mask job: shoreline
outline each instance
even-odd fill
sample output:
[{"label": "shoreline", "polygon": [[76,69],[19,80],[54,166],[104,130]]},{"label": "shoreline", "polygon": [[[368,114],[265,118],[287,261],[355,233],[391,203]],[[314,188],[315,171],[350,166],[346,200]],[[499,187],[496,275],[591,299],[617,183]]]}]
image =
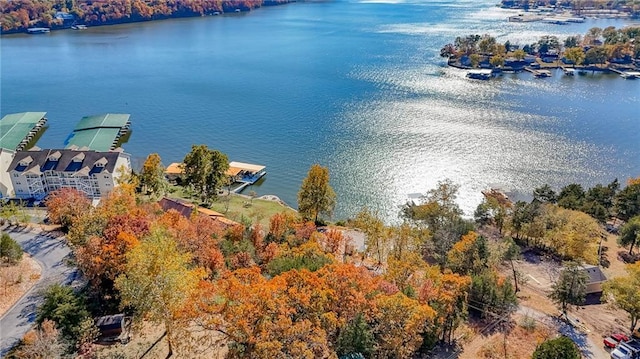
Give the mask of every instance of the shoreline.
[{"label": "shoreline", "polygon": [[[57,25],[35,23],[27,28],[22,27],[5,31],[0,31],[0,36],[9,35],[26,34],[30,34],[28,30],[32,28],[46,28],[50,31],[73,30],[82,31],[88,28],[137,23],[168,20],[172,19],[197,18],[215,16],[234,15],[245,14],[264,7],[272,7],[306,1],[304,0],[284,0],[280,1],[274,0],[265,0],[260,6],[243,8],[236,8],[232,11],[225,11],[224,7],[216,11],[211,11],[203,13],[176,13],[168,15],[155,14],[150,18],[145,18],[137,17],[133,18],[124,16],[118,19],[110,20],[96,23],[83,21],[75,21],[72,23]],[[78,25],[86,26],[85,29],[72,29]]]}]

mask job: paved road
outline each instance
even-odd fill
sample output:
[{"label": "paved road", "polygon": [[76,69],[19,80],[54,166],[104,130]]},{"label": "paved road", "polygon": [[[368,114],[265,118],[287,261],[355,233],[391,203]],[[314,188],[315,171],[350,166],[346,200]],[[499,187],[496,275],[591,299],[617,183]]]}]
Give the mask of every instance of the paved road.
[{"label": "paved road", "polygon": [[602,342],[598,343],[593,342],[588,336],[587,334],[577,329],[556,317],[554,317],[529,307],[525,307],[521,305],[518,310],[518,314],[527,315],[539,321],[557,328],[560,333],[572,339],[578,346],[582,353],[584,358],[591,359],[603,359],[610,358],[610,354],[604,350]]},{"label": "paved road", "polygon": [[32,326],[35,320],[37,307],[41,300],[41,294],[48,286],[55,283],[70,284],[77,278],[77,269],[65,265],[66,259],[70,256],[71,250],[61,238],[48,237],[45,233],[40,233],[39,229],[31,231],[18,227],[3,227],[2,231],[7,233],[21,245],[24,251],[30,254],[42,267],[41,277],[34,287],[29,291],[11,308],[0,319],[0,357],[4,356],[23,336]]}]

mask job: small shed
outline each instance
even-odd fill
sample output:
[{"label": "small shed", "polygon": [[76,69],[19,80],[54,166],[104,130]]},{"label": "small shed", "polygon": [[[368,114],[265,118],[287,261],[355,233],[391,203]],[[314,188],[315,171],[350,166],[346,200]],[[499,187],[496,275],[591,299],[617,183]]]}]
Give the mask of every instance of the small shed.
[{"label": "small shed", "polygon": [[129,339],[129,331],[131,323],[130,318],[121,313],[121,314],[110,315],[97,318],[95,324],[100,333],[99,337],[97,341],[102,342],[112,342],[119,341],[125,344]]},{"label": "small shed", "polygon": [[588,276],[586,294],[599,293],[603,292],[602,285],[607,279],[605,275],[600,268],[600,267],[592,265],[584,265],[580,267]]}]

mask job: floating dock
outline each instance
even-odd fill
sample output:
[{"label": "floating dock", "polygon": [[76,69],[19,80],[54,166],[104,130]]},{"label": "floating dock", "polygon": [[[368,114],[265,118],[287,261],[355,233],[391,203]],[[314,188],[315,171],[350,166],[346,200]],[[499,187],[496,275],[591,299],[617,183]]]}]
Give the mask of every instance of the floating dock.
[{"label": "floating dock", "polygon": [[129,132],[131,124],[129,118],[130,114],[100,114],[102,115],[87,116],[82,118],[75,128],[65,144],[67,148],[85,148],[101,152],[106,152],[115,149],[118,145],[122,137]]},{"label": "floating dock", "polygon": [[27,147],[45,127],[47,121],[46,112],[24,112],[20,113],[9,114],[3,117],[0,121],[0,148],[16,151],[27,149]]}]

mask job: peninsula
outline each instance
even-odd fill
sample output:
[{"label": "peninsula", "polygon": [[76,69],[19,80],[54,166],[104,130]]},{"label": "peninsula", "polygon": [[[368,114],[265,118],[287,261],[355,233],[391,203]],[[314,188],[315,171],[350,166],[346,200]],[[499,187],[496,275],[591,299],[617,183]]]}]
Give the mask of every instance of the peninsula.
[{"label": "peninsula", "polygon": [[519,71],[531,69],[560,68],[572,68],[591,71],[611,71],[623,74],[627,72],[636,73],[640,67],[640,27],[627,27],[620,29],[611,26],[604,29],[593,27],[586,34],[570,36],[561,41],[557,36],[543,36],[536,43],[522,45],[512,44],[508,41],[503,44],[497,42],[496,38],[489,35],[469,35],[462,37],[457,37],[454,42],[446,45],[440,50],[440,56],[448,58],[447,62],[449,66],[465,69],[483,69],[495,72],[506,71]]}]

